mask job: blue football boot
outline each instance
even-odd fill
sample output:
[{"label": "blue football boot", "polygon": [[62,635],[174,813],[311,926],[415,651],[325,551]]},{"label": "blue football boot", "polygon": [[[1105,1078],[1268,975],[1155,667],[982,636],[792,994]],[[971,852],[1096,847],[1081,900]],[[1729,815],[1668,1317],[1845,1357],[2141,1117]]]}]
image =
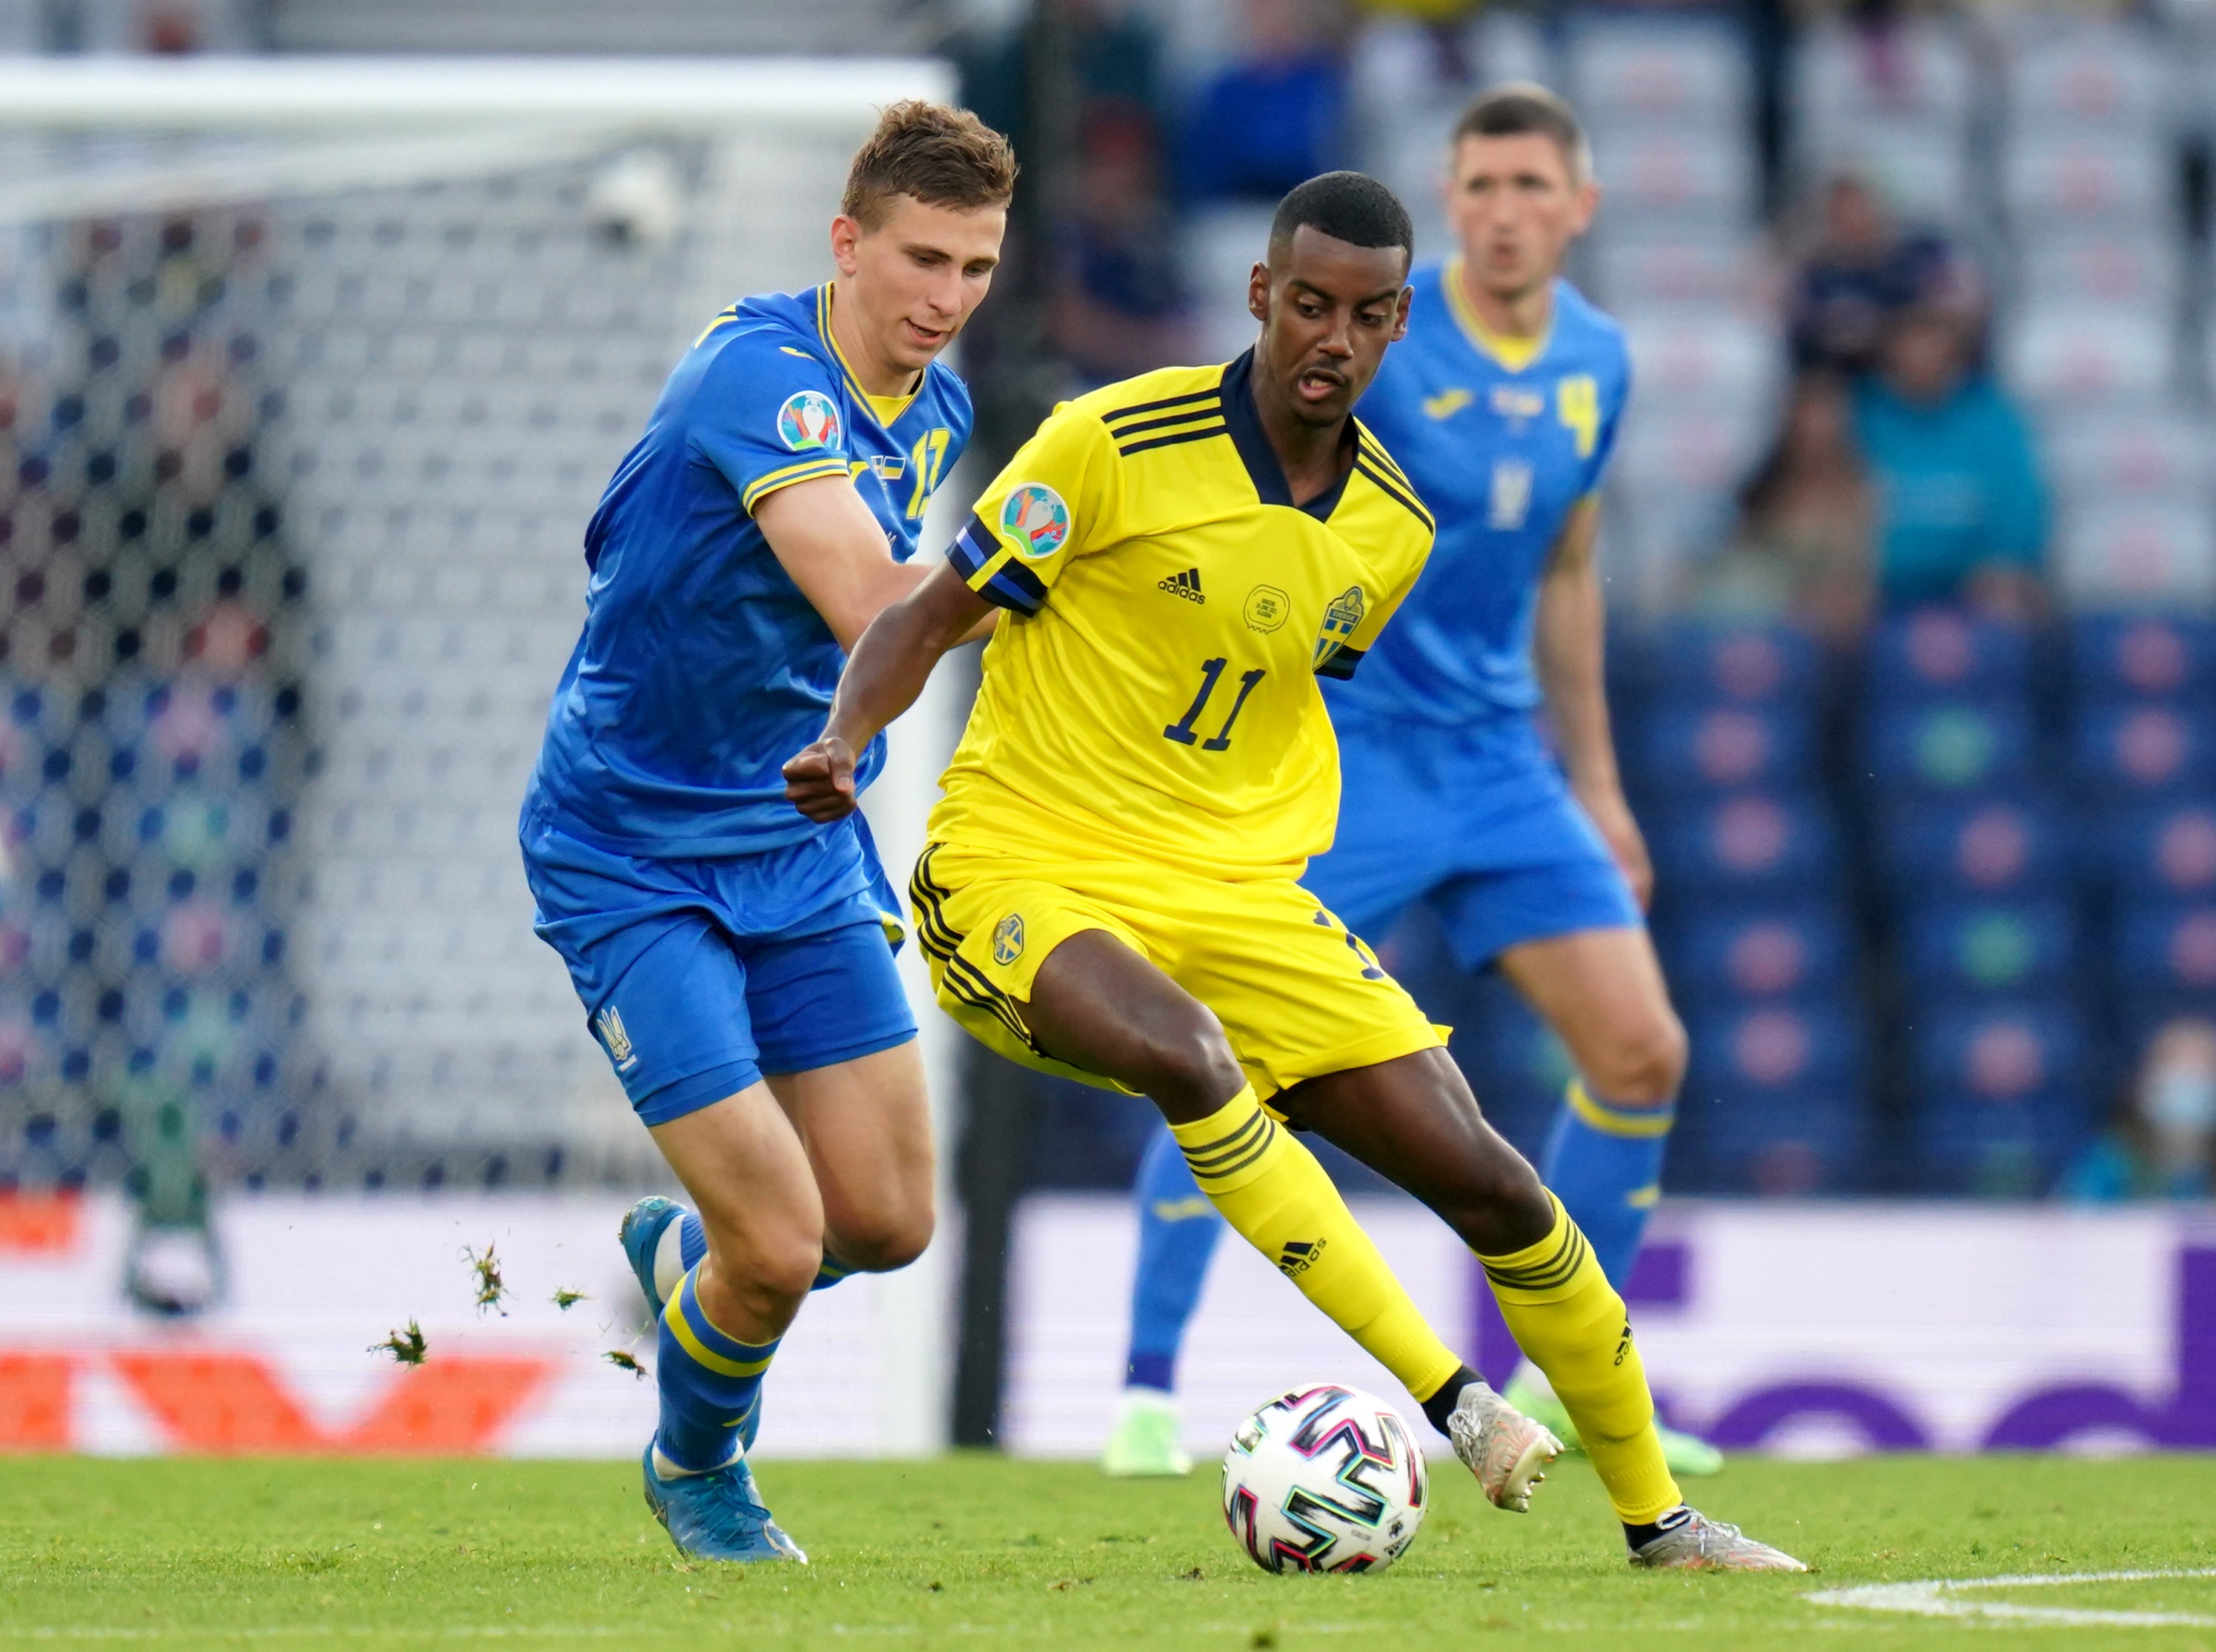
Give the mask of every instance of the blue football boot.
[{"label": "blue football boot", "polygon": [[731,1562],[792,1561],[805,1564],[807,1556],[762,1507],[751,1471],[742,1453],[717,1470],[665,1480],[656,1470],[651,1444],[643,1456],[644,1495],[649,1508],[680,1551],[693,1558]]},{"label": "blue football boot", "polygon": [[671,1224],[687,1215],[686,1208],[674,1201],[656,1194],[639,1199],[625,1216],[619,1227],[619,1240],[656,1319],[660,1317],[666,1303],[656,1280],[656,1260],[662,1237]]}]

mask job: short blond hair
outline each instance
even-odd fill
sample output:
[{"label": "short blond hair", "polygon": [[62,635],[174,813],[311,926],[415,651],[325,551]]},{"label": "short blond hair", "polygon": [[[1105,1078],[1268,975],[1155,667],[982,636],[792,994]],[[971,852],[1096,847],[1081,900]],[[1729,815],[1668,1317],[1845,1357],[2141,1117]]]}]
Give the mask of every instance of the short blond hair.
[{"label": "short blond hair", "polygon": [[841,212],[870,230],[880,226],[894,198],[905,194],[924,204],[966,211],[1009,205],[1019,169],[1011,144],[969,110],[915,100],[904,100],[883,109],[875,131],[853,157],[841,202]]}]

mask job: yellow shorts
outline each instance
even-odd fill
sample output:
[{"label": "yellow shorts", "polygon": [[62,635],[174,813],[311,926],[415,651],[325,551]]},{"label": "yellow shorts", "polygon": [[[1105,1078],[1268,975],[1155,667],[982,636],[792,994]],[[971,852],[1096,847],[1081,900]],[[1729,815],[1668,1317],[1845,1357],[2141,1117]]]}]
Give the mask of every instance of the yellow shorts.
[{"label": "yellow shorts", "polygon": [[1121,1086],[1044,1055],[1034,1044],[1023,1018],[1037,970],[1057,945],[1080,932],[1104,929],[1133,947],[1216,1014],[1258,1095],[1266,1098],[1303,1081],[1443,1045],[1446,1039],[1359,940],[1291,878],[1232,882],[1200,876],[1154,862],[1018,858],[936,843],[920,856],[910,885],[911,906],[940,1005],[970,1032],[996,1051],[1031,1068],[1114,1089]]}]

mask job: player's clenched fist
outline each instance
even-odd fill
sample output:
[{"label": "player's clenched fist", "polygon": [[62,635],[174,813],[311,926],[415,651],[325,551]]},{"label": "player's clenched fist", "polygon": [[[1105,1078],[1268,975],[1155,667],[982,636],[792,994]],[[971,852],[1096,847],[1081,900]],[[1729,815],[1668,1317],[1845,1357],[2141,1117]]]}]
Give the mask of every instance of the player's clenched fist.
[{"label": "player's clenched fist", "polygon": [[820,739],[802,750],[782,767],[787,796],[799,811],[813,821],[828,823],[846,817],[858,806],[853,777],[855,754],[846,741],[834,736]]}]

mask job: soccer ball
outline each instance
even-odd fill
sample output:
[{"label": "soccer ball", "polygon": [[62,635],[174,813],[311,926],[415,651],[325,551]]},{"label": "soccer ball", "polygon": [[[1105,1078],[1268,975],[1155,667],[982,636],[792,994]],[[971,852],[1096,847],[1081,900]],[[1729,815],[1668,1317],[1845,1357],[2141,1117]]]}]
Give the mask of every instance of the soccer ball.
[{"label": "soccer ball", "polygon": [[1268,1571],[1382,1572],[1400,1558],[1417,1536],[1428,1501],[1425,1459],[1405,1421],[1392,1408],[1370,1394],[1345,1386],[1319,1383],[1283,1393],[1241,1423],[1222,1462],[1222,1507],[1231,1532],[1257,1564]]}]

